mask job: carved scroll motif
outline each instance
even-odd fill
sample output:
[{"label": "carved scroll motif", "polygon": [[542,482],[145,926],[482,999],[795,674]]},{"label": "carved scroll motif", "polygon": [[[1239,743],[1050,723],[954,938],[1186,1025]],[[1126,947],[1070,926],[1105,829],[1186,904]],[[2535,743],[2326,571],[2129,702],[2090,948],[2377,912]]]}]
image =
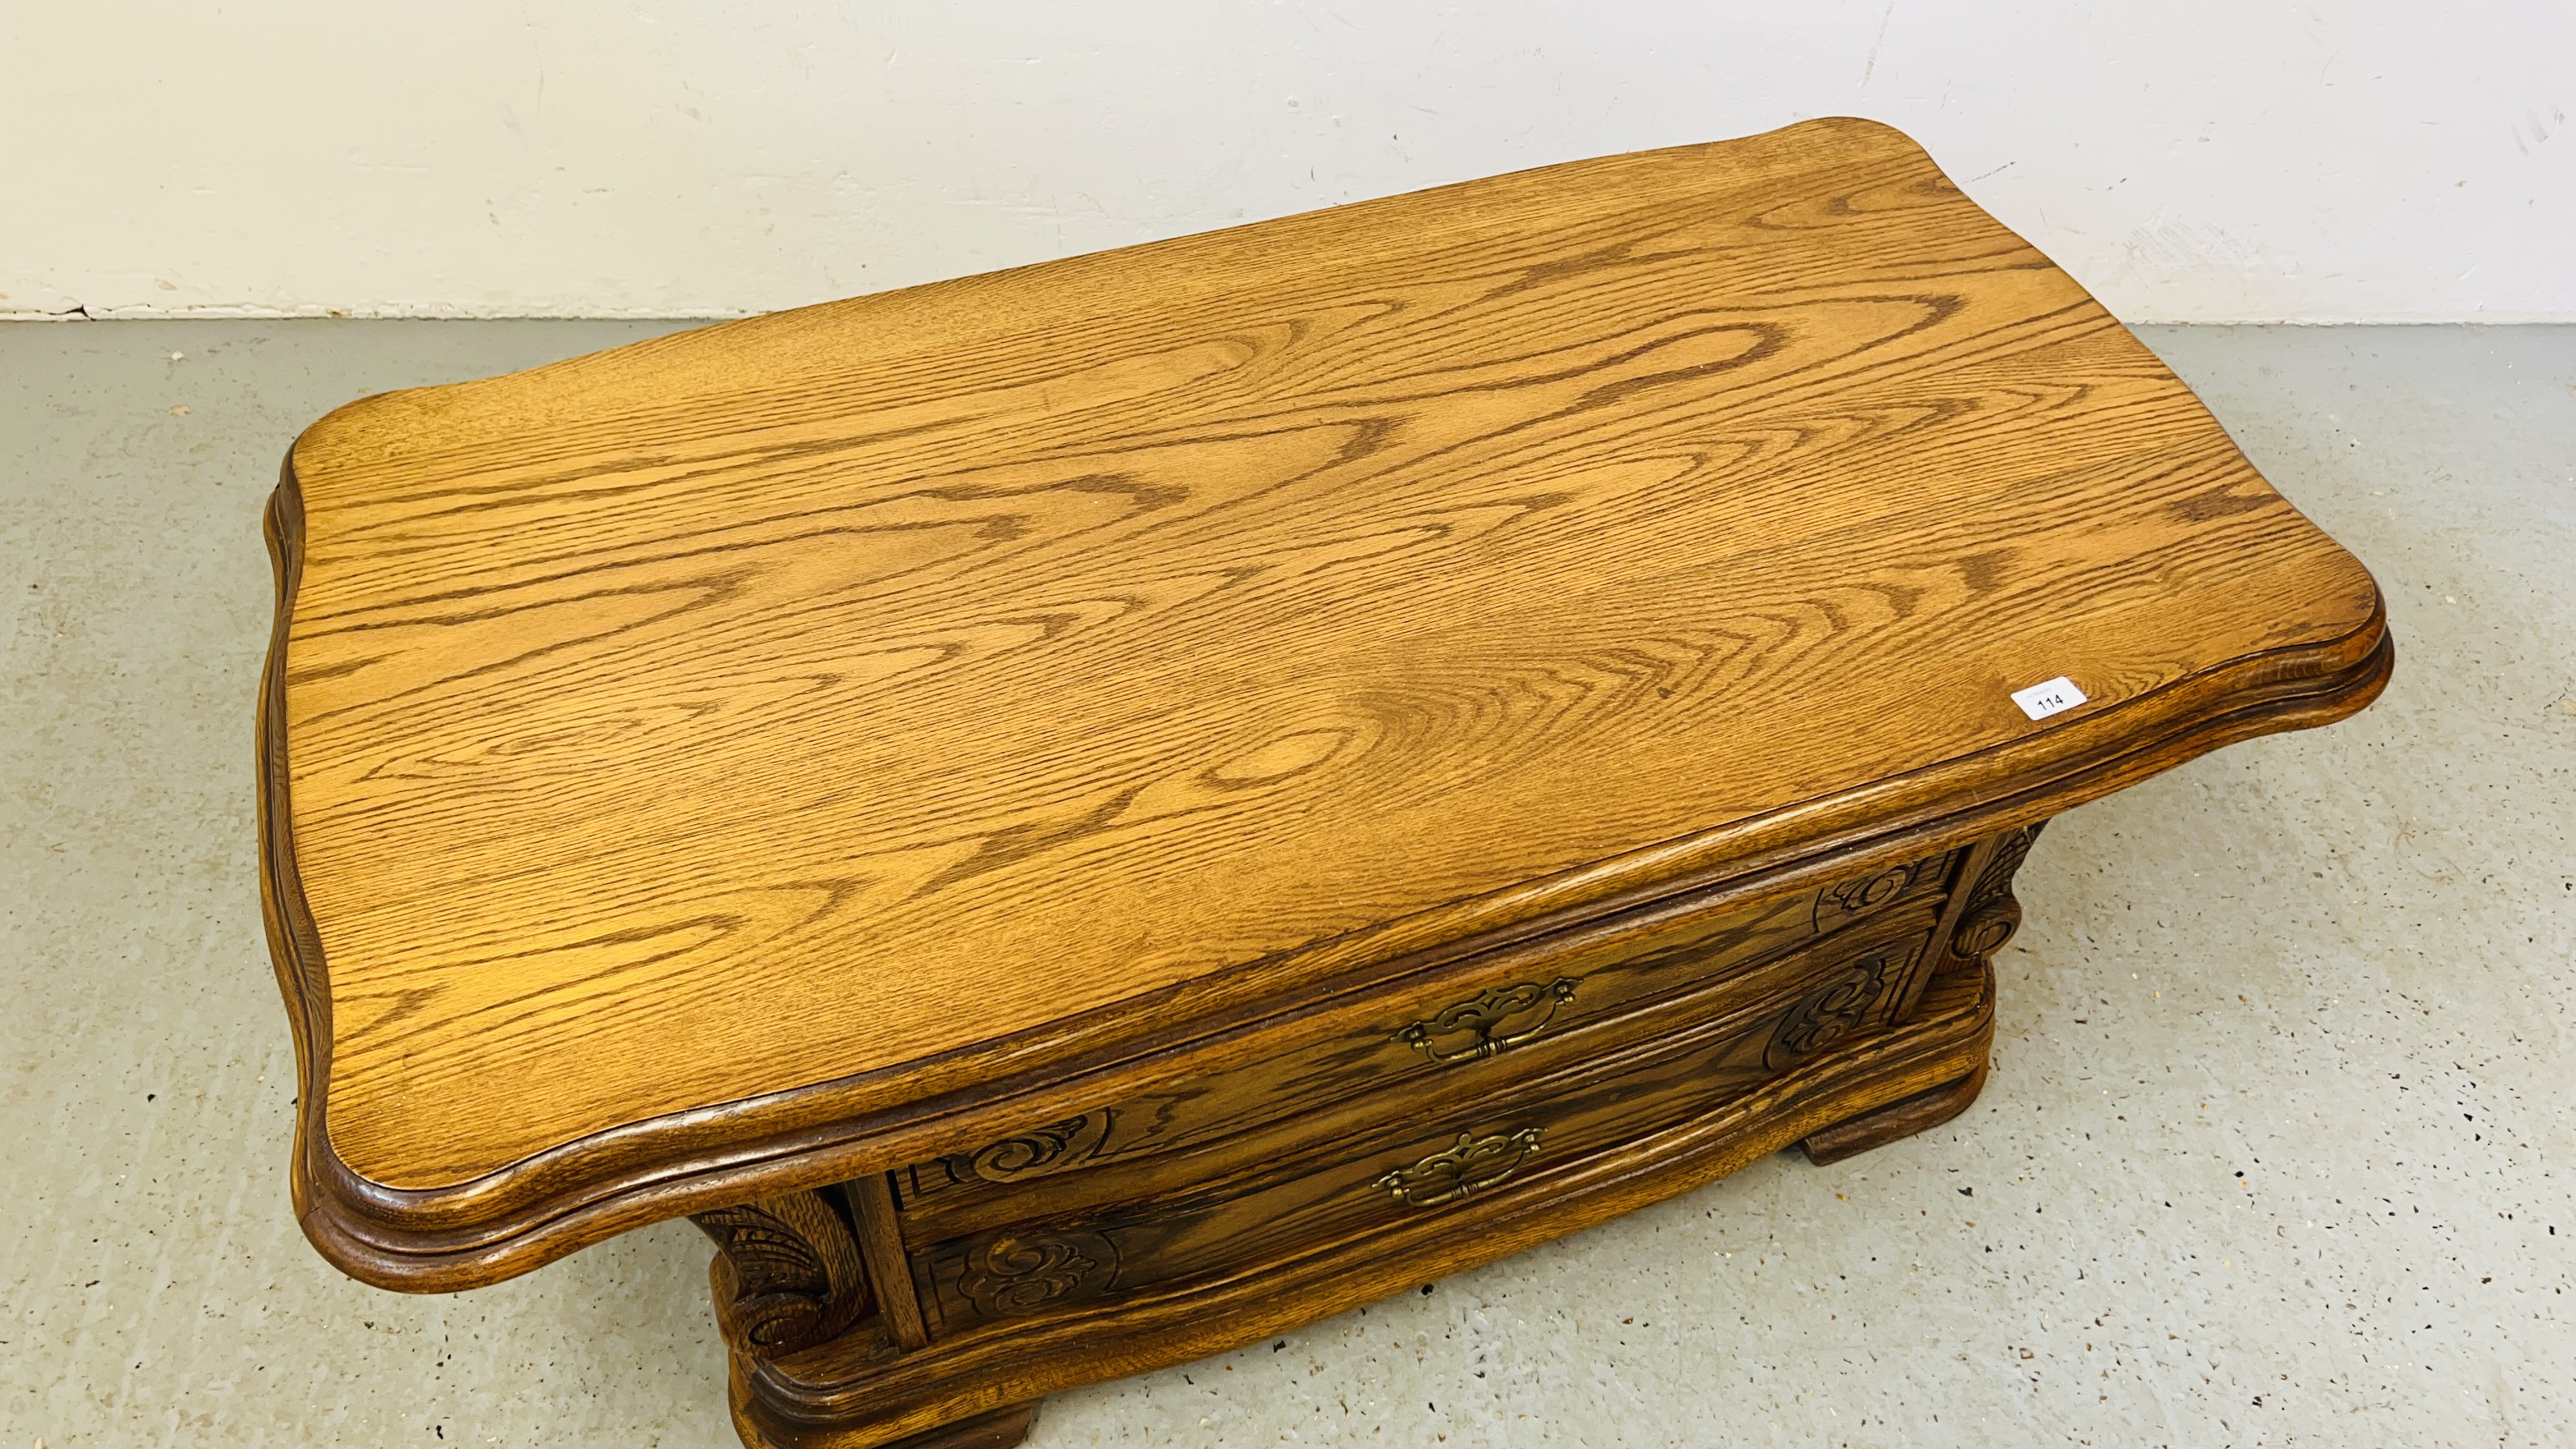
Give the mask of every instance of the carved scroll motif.
[{"label": "carved scroll motif", "polygon": [[2006,833],[1970,893],[1967,906],[1949,943],[1950,952],[1961,959],[1974,960],[1988,957],[2008,943],[2022,921],[2022,908],[2011,892],[2012,879],[2045,824],[2044,820]]},{"label": "carved scroll motif", "polygon": [[966,1157],[964,1165],[972,1175],[984,1181],[1004,1183],[1060,1171],[1080,1164],[1099,1148],[1111,1124],[1111,1114],[1104,1110],[1081,1115],[987,1145]]},{"label": "carved scroll motif", "polygon": [[1948,857],[1939,855],[1892,866],[1870,876],[1844,881],[1819,891],[1813,916],[1818,930],[1829,929],[1841,920],[1873,910],[1903,894],[1926,873]]},{"label": "carved scroll motif", "polygon": [[1872,952],[1849,964],[1840,975],[1800,1000],[1783,1017],[1763,1058],[1766,1069],[1778,1071],[1813,1053],[1828,1047],[1863,1024],[1879,1001],[1893,973],[1909,954],[1905,945],[1893,945]]},{"label": "carved scroll motif", "polygon": [[717,1274],[721,1286],[729,1278],[730,1298],[720,1297],[716,1311],[728,1341],[755,1357],[773,1358],[832,1340],[869,1310],[871,1300],[856,1240],[839,1207],[820,1192],[807,1189],[691,1216],[693,1221],[714,1241],[730,1271]]},{"label": "carved scroll motif", "polygon": [[907,1193],[914,1199],[927,1198],[961,1185],[981,1183],[1012,1183],[1080,1167],[1101,1151],[1117,1119],[1113,1110],[1100,1109],[1016,1134],[968,1152],[952,1153],[902,1170]]},{"label": "carved scroll motif", "polygon": [[1071,1232],[1001,1236],[978,1245],[968,1253],[957,1290],[988,1320],[1027,1314],[1052,1303],[1092,1295],[1106,1287],[1116,1272],[1117,1250],[1106,1238],[1092,1232]]}]

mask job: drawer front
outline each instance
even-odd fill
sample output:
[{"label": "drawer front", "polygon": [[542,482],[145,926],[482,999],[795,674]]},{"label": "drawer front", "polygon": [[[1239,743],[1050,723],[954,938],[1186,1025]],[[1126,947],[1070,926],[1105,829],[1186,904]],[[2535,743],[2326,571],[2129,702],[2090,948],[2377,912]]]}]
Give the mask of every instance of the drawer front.
[{"label": "drawer front", "polygon": [[[1878,1011],[1932,936],[1929,913],[1911,913],[1901,935],[1895,924],[1810,946],[1765,1003],[1556,1070],[1498,1093],[1445,1093],[1435,1100],[1401,1089],[1381,1094],[1374,1131],[1336,1130],[1299,1152],[1254,1133],[1217,1176],[1130,1182],[1134,1197],[1054,1216],[1039,1214],[935,1242],[912,1253],[916,1285],[946,1335],[993,1321],[1234,1272],[1469,1198],[1553,1163],[1570,1162],[1707,1110],[1878,1023]],[[1048,1194],[1034,1183],[1019,1203],[1037,1208]]]},{"label": "drawer front", "polygon": [[[1806,1033],[1879,1024],[1896,1001],[1913,940],[1933,930],[1938,902],[1921,902],[1827,938],[1697,983],[1671,995],[1632,1001],[1623,1011],[1598,1013],[1564,1032],[1553,1032],[1475,1070],[1413,1071],[1392,1076],[1369,1090],[1343,1094],[1173,1150],[1091,1160],[1076,1171],[1036,1174],[1010,1185],[983,1185],[914,1202],[901,1209],[905,1240],[921,1244],[1043,1217],[1077,1217],[1097,1208],[1155,1195],[1177,1181],[1214,1182],[1338,1143],[1378,1140],[1393,1122],[1419,1122],[1425,1112],[1467,1111],[1524,1081],[1557,1076],[1638,1047],[1712,1031],[1743,1032],[1822,992],[1813,1027],[1796,1032],[1783,1051],[1798,1051]],[[1058,1133],[1025,1135],[1031,1155],[1055,1149]]]},{"label": "drawer front", "polygon": [[1679,994],[1756,968],[1817,940],[1938,901],[1956,854],[1944,852],[1775,902],[1730,909],[1665,908],[1499,951],[1389,996],[1383,1017],[1365,1028],[1026,1131],[975,1150],[913,1165],[895,1174],[899,1203],[908,1210],[965,1208],[970,1201],[1001,1196],[1034,1179],[1223,1142],[1253,1126],[1313,1110],[1337,1099],[1406,1085],[1418,1090],[1459,1074],[1480,1075],[1492,1086],[1524,1074],[1533,1050],[1630,1017],[1641,1003]]}]

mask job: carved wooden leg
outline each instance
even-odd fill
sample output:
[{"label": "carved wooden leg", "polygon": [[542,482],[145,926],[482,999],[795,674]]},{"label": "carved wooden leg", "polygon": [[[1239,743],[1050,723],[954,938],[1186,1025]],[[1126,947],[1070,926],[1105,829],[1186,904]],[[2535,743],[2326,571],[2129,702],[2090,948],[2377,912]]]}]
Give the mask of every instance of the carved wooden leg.
[{"label": "carved wooden leg", "polygon": [[1035,1419],[1037,1401],[1004,1407],[902,1437],[885,1440],[885,1420],[861,1406],[845,1420],[804,1423],[792,1428],[769,1422],[752,1407],[759,1364],[836,1342],[856,1343],[889,1357],[927,1345],[911,1278],[904,1273],[890,1196],[880,1175],[836,1188],[790,1192],[692,1216],[720,1250],[710,1270],[718,1317],[732,1361],[729,1376],[734,1421],[747,1449],[785,1449],[806,1443],[840,1449],[1010,1449],[1021,1442]]},{"label": "carved wooden leg", "polygon": [[756,1358],[776,1357],[832,1340],[864,1314],[872,1301],[857,1239],[840,1209],[820,1192],[798,1191],[695,1215],[691,1219],[715,1242],[720,1254],[713,1268],[719,1322],[730,1347]]},{"label": "carved wooden leg", "polygon": [[1995,837],[1975,884],[1965,898],[1965,908],[1951,933],[1948,952],[1957,961],[1985,961],[2012,939],[2022,919],[2022,908],[2011,890],[2013,878],[2045,824],[2044,820]]}]

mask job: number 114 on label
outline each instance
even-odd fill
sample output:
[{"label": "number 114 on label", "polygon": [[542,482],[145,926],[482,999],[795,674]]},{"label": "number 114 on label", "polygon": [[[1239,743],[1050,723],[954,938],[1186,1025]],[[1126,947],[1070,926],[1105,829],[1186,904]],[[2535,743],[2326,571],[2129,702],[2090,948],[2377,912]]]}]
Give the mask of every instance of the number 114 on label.
[{"label": "number 114 on label", "polygon": [[2087,702],[2087,696],[2068,678],[2062,676],[2013,692],[2010,697],[2032,721],[2040,720]]}]

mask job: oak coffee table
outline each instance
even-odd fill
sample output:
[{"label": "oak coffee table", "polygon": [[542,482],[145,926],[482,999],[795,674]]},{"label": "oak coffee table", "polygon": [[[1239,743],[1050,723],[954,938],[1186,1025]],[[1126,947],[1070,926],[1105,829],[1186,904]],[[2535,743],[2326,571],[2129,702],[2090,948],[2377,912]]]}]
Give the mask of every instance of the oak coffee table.
[{"label": "oak coffee table", "polygon": [[713,326],[496,379],[368,397],[298,439],[267,516],[281,586],[260,718],[264,902],[302,1074],[294,1208],[323,1255],[367,1283],[431,1292],[491,1284],[633,1227],[687,1214],[714,1240],[713,1293],[744,1442],[773,1449],[1015,1444],[1043,1394],[1229,1349],[1681,1193],[1791,1143],[1835,1159],[1947,1120],[1983,1082],[2014,872],[2047,817],[2235,739],[2342,718],[2383,687],[2391,648],[2372,578],[2267,485],[2188,390],[2066,275],[1962,196],[1911,141],[1881,125],[1828,119],[1743,140],[1585,161],[1213,233]]}]

